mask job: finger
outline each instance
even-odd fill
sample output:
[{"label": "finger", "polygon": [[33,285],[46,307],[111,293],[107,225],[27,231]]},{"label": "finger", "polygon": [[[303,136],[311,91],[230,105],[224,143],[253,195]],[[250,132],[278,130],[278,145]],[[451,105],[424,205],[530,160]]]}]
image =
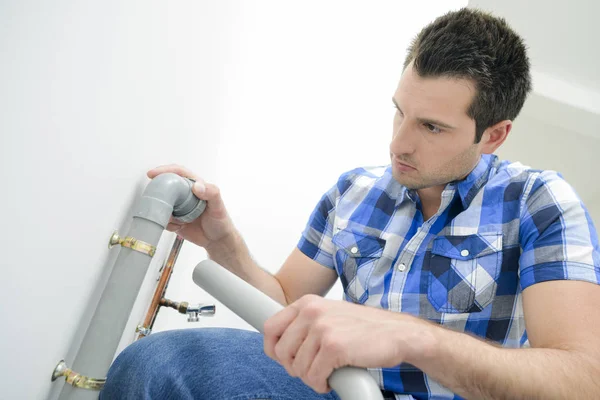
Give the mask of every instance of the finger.
[{"label": "finger", "polygon": [[333,373],[334,369],[330,355],[325,352],[323,348],[320,347],[306,375],[302,380],[309,386],[319,393],[327,393],[332,390],[327,381],[330,375]]},{"label": "finger", "polygon": [[178,232],[182,227],[182,225],[180,224],[174,223],[170,222],[165,229],[172,232]]},{"label": "finger", "polygon": [[216,185],[202,181],[197,181],[194,185],[192,189],[193,193],[200,199],[207,201],[207,207],[213,216],[221,218],[225,217],[228,214],[221,196],[220,189]]},{"label": "finger", "polygon": [[266,354],[274,360],[278,361],[275,351],[275,347],[283,333],[289,325],[298,315],[298,310],[294,307],[288,306],[271,317],[266,321],[263,327],[264,333],[264,350]]},{"label": "finger", "polygon": [[147,176],[152,179],[158,175],[169,172],[177,174],[183,177],[193,178],[191,179],[197,180],[196,175],[192,171],[187,168],[177,164],[170,164],[168,165],[163,165],[152,169],[147,172]]},{"label": "finger", "polygon": [[297,376],[302,378],[306,376],[319,350],[320,346],[319,336],[311,329],[295,355],[291,368]]},{"label": "finger", "polygon": [[194,183],[192,187],[192,191],[195,196],[204,200],[208,200],[203,197],[206,197],[206,183],[205,181],[201,179],[197,179],[195,183]]},{"label": "finger", "polygon": [[283,333],[275,346],[274,351],[279,361],[286,369],[290,375],[295,377],[299,375],[293,367],[293,365],[297,352],[304,342],[309,331],[310,321],[307,321],[300,313],[299,317],[295,318]]}]

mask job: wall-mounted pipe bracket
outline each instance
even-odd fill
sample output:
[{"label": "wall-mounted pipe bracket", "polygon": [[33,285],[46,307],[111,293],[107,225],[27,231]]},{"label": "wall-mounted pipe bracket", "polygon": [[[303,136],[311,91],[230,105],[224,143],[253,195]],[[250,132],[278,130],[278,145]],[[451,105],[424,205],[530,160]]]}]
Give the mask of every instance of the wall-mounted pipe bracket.
[{"label": "wall-mounted pipe bracket", "polygon": [[116,245],[120,245],[131,249],[148,255],[151,257],[153,257],[156,251],[156,247],[148,243],[139,240],[129,236],[124,238],[121,238],[118,233],[118,231],[114,231],[109,240],[109,244],[108,245],[109,249]]},{"label": "wall-mounted pipe bracket", "polygon": [[105,378],[102,379],[92,378],[78,374],[69,368],[68,367],[64,360],[61,360],[54,369],[51,380],[54,381],[58,379],[62,376],[66,376],[66,382],[71,385],[75,387],[89,390],[93,390],[100,391],[105,384],[106,380]]}]

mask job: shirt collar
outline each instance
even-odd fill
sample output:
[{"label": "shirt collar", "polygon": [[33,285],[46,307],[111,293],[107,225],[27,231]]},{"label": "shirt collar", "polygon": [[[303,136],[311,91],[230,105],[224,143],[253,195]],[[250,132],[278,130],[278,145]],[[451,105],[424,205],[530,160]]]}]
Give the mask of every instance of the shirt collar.
[{"label": "shirt collar", "polygon": [[451,183],[456,185],[463,205],[464,209],[468,208],[474,198],[480,190],[487,182],[490,176],[489,172],[497,159],[497,156],[490,154],[483,154],[478,163],[468,176],[465,179]]},{"label": "shirt collar", "polygon": [[[448,183],[445,189],[456,188],[460,196],[463,207],[467,209],[474,198],[479,191],[488,181],[490,170],[497,160],[497,156],[488,154],[483,154],[474,168],[465,179]],[[395,206],[398,207],[406,198],[416,204],[418,196],[415,190],[411,190],[400,184],[393,178],[391,166],[388,169],[390,181],[390,187],[389,192],[392,197],[396,197],[396,201]]]},{"label": "shirt collar", "polygon": [[414,202],[412,203],[417,203],[418,196],[415,190],[411,190],[406,187],[398,182],[394,179],[392,171],[392,167],[391,166],[387,168],[388,180],[388,192],[391,197],[396,199],[395,204],[396,209],[404,200],[408,200]]}]

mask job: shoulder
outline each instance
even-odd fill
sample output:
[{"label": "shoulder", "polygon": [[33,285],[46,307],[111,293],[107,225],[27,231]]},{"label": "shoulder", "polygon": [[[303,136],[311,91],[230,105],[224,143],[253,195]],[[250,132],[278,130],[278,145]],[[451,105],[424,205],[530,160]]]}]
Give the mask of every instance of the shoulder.
[{"label": "shoulder", "polygon": [[542,201],[548,204],[566,201],[572,201],[581,202],[572,186],[565,180],[561,173],[553,170],[548,170],[536,169],[518,162],[502,161],[498,161],[493,170],[494,171],[486,186],[491,188],[496,187],[504,187],[504,201],[519,200],[530,203]]},{"label": "shoulder", "polygon": [[374,166],[358,167],[341,174],[337,182],[337,189],[340,195],[343,195],[350,190],[369,190],[374,187],[383,185],[387,185],[391,177],[391,171],[389,165],[387,166]]}]

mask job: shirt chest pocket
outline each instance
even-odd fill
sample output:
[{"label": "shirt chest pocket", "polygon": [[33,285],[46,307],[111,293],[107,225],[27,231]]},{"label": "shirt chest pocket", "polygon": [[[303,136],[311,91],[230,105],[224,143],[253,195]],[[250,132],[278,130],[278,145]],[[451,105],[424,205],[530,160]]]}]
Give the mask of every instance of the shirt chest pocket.
[{"label": "shirt chest pocket", "polygon": [[385,244],[385,240],[375,236],[371,236],[364,233],[353,230],[341,230],[333,236],[332,241],[336,245],[335,258],[336,269],[341,280],[344,291],[347,297],[354,302],[359,303],[364,303],[368,297],[368,286],[370,277],[377,262],[382,256]]},{"label": "shirt chest pocket", "polygon": [[439,236],[434,239],[430,248],[425,255],[423,271],[427,275],[427,298],[436,311],[443,313],[469,313],[481,311],[491,304],[497,291],[497,281],[500,272],[502,260],[502,233],[483,233],[467,236]]}]

